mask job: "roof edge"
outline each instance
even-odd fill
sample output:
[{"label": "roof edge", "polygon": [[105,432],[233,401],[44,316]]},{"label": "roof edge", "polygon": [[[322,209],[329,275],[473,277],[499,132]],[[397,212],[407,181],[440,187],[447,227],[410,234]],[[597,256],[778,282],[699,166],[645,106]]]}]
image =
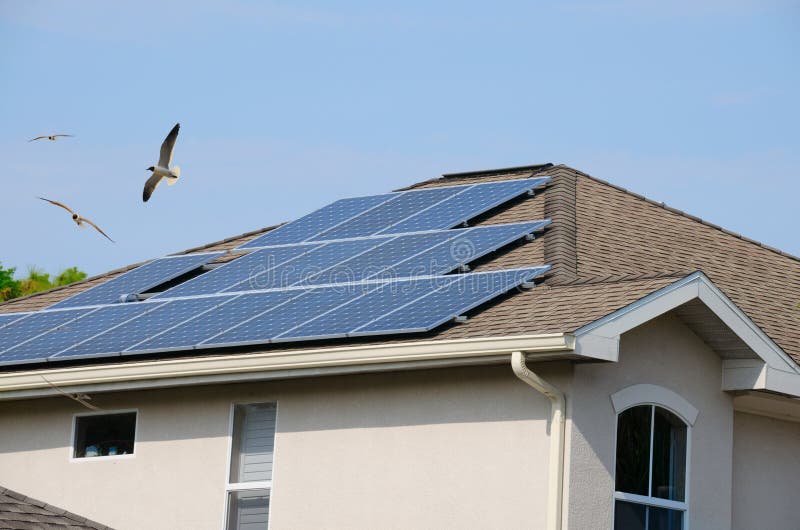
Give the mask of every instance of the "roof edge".
[{"label": "roof edge", "polygon": [[16,491],[4,487],[0,487],[0,495],[6,495],[13,498],[51,512],[53,516],[66,518],[79,525],[82,525],[100,530],[112,530],[112,528],[61,508],[27,496]]},{"label": "roof edge", "polygon": [[467,339],[411,341],[405,343],[347,346],[300,350],[276,353],[268,351],[198,357],[187,357],[136,362],[81,366],[0,373],[0,401],[59,395],[64,392],[92,392],[207,384],[378,371],[435,367],[466,364],[486,363],[509,358],[512,352],[520,351],[542,359],[574,358],[574,337],[567,333],[471,338]]},{"label": "roof edge", "polygon": [[[800,366],[770,338],[702,272],[698,271],[655,291],[639,300],[575,330],[575,352],[580,355],[601,358],[611,361],[618,361],[620,336],[624,333],[697,298],[752,350],[755,359],[772,376],[753,379],[747,382],[752,385],[738,390],[767,390],[800,397]],[[727,360],[725,370],[731,366],[731,362]],[[750,364],[754,360],[744,360]],[[722,388],[729,391],[734,388]]]}]

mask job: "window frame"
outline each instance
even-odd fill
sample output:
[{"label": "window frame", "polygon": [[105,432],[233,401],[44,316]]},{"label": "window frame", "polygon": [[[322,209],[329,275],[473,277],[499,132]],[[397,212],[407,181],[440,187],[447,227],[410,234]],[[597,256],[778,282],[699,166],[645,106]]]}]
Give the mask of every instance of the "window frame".
[{"label": "window frame", "polygon": [[[615,413],[612,469],[614,482],[612,505],[612,528],[614,528],[616,507],[617,501],[621,501],[659,508],[681,511],[683,515],[682,528],[686,530],[690,529],[689,515],[691,510],[690,495],[692,448],[692,430],[698,414],[697,409],[681,396],[666,388],[655,385],[641,384],[625,388],[610,396]],[[652,497],[653,449],[655,407],[659,407],[673,414],[686,425],[686,462],[684,490],[684,502]],[[650,406],[650,436],[649,449],[648,496],[616,491],[617,448],[617,436],[619,425],[619,417],[623,412],[639,406]],[[647,519],[644,526],[647,528]]]},{"label": "window frame", "polygon": [[[268,523],[267,530],[271,527],[272,517],[271,517],[273,485],[274,479],[277,448],[277,437],[279,417],[279,403],[277,399],[271,399],[254,401],[250,400],[231,402],[229,410],[229,423],[227,441],[227,453],[224,486],[223,515],[221,529],[227,530],[230,501],[230,493],[238,491],[267,490],[269,494]],[[235,422],[235,415],[237,406],[255,405],[268,403],[275,403],[275,438],[273,444],[273,464],[272,479],[268,481],[261,481],[230,483],[233,455],[233,445]]]},{"label": "window frame", "polygon": [[[136,458],[140,415],[138,408],[130,408],[126,409],[101,410],[97,411],[74,413],[72,419],[70,438],[68,445],[70,463],[87,462],[103,462],[111,460],[119,460]],[[82,417],[108,415],[121,414],[124,413],[135,413],[133,444],[133,449],[130,454],[120,455],[110,455],[91,457],[75,457],[75,448],[78,418]]]}]

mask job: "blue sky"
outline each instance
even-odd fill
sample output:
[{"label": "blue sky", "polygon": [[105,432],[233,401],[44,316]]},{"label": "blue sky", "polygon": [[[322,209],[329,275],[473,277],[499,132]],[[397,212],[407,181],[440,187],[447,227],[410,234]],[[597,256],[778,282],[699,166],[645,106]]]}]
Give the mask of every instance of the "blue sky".
[{"label": "blue sky", "polygon": [[[0,162],[3,168],[0,262],[23,270],[34,264],[53,272],[75,264],[91,274],[298,217],[340,197],[377,193],[449,172],[545,162],[564,163],[797,255],[800,199],[800,2],[768,1],[427,2],[129,2],[124,8],[103,0],[74,3],[0,0]],[[182,167],[182,180],[174,187],[160,187],[147,205],[141,202],[141,190],[164,136],[177,120],[182,124],[173,162]],[[118,243],[112,244],[92,232],[76,229],[65,213],[34,198],[37,194],[64,201],[105,229]],[[74,133],[73,140],[27,143],[27,138],[51,132]]]}]

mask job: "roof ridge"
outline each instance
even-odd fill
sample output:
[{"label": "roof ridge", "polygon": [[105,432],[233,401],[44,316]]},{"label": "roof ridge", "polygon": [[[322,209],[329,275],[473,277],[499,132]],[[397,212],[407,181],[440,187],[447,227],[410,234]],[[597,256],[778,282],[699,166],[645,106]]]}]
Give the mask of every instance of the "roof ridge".
[{"label": "roof ridge", "polygon": [[11,489],[0,486],[0,495],[6,495],[17,500],[21,501],[51,512],[55,515],[69,519],[74,522],[82,525],[94,528],[98,530],[112,530],[111,527],[102,524],[59,507],[51,505],[39,500],[25,495]]},{"label": "roof ridge", "polygon": [[679,209],[669,206],[663,202],[659,202],[620,186],[591,175],[582,171],[563,164],[559,164],[550,169],[564,168],[575,172],[575,173],[599,183],[608,186],[645,202],[694,221],[764,249],[799,262],[800,262],[800,256],[795,255],[771,246],[720,226],[705,220],[699,217]]},{"label": "roof ridge", "polygon": [[288,223],[289,221],[273,225],[250,231],[199,246],[176,252],[167,255],[178,255],[187,254],[230,242],[241,238],[253,236],[273,230]]},{"label": "roof ridge", "polygon": [[611,275],[595,276],[561,280],[555,279],[546,282],[544,284],[552,287],[557,286],[568,286],[598,284],[615,283],[622,283],[632,281],[655,280],[655,279],[672,278],[680,279],[698,271],[695,270],[688,270],[686,271],[665,271],[654,273],[631,274]]},{"label": "roof ridge", "polygon": [[[459,173],[454,173],[442,174],[441,176],[428,179],[400,188],[392,190],[396,192],[409,190],[434,183],[440,183],[447,180],[463,178],[478,178],[480,177],[530,172],[530,176],[558,167],[551,163],[542,164],[493,169]],[[566,166],[562,166],[568,169],[573,169]]]}]

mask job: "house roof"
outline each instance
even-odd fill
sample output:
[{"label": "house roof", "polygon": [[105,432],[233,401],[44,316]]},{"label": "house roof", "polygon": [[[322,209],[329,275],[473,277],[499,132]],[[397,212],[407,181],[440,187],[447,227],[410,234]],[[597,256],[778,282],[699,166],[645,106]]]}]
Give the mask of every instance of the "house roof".
[{"label": "house roof", "polygon": [[97,523],[86,518],[26,496],[6,488],[0,487],[0,529],[5,530],[110,530],[110,527]]},{"label": "house roof", "polygon": [[[553,223],[534,241],[497,252],[473,265],[473,270],[490,270],[545,263],[554,267],[538,287],[505,297],[473,314],[467,323],[446,325],[426,334],[426,338],[449,339],[535,333],[570,332],[626,306],[696,271],[702,271],[755,323],[795,361],[800,361],[800,311],[796,310],[800,295],[800,259],[563,165],[541,165],[453,174],[411,185],[405,190],[550,175],[552,179],[543,192],[488,213],[476,221],[478,225],[505,223],[550,218]],[[127,267],[72,285],[0,304],[0,313],[38,310],[126,271]],[[190,253],[232,249],[274,228],[268,227],[183,252]],[[297,350],[308,346],[285,344],[269,350]],[[385,338],[360,342],[406,342],[409,338]]]}]

